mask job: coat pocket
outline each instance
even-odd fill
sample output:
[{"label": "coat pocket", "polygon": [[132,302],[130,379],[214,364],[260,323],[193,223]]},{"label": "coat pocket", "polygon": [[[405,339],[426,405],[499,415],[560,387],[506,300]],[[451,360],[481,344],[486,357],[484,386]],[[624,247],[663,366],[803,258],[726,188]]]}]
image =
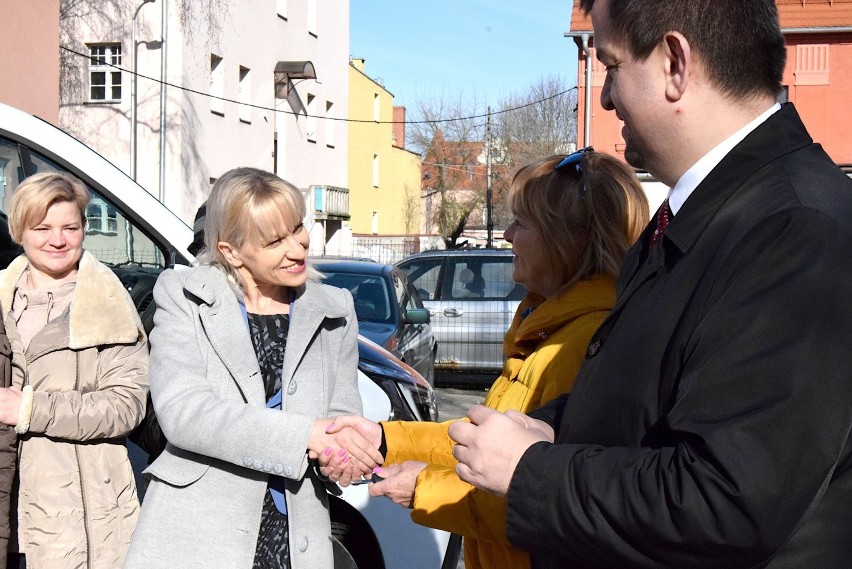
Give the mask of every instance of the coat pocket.
[{"label": "coat pocket", "polygon": [[150,476],[176,487],[185,487],[199,480],[210,467],[211,458],[181,449],[171,444],[167,444],[166,448],[158,458],[147,468],[143,472],[146,476]]}]

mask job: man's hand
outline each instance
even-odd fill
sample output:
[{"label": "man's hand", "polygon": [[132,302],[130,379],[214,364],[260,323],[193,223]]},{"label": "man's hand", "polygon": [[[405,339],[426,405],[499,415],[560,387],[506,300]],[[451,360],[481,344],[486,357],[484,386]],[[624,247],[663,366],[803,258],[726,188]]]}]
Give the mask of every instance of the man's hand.
[{"label": "man's hand", "polygon": [[456,467],[456,472],[462,480],[499,496],[505,496],[517,465],[525,451],[534,444],[541,441],[552,442],[552,428],[549,435],[540,428],[539,422],[529,418],[529,422],[525,421],[520,413],[508,415],[477,404],[468,411],[470,423],[459,421],[452,423],[449,428],[449,435],[456,443],[453,449],[453,455],[460,462]]},{"label": "man's hand", "polygon": [[376,469],[376,473],[385,479],[370,485],[369,492],[371,496],[386,496],[396,503],[407,508],[411,508],[413,500],[416,481],[419,474],[428,464],[424,462],[408,461],[399,464],[395,464],[385,468]]}]

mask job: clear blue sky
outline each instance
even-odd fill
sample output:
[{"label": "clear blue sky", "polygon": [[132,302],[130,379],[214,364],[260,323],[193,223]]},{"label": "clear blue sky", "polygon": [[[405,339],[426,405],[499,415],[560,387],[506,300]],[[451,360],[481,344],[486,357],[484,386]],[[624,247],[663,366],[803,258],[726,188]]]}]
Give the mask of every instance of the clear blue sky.
[{"label": "clear blue sky", "polygon": [[394,103],[414,109],[418,100],[443,96],[454,100],[461,92],[469,102],[474,97],[481,106],[495,105],[508,95],[523,92],[541,76],[560,76],[568,87],[576,85],[576,50],[572,40],[563,36],[568,29],[573,0],[429,0],[418,2],[410,0],[350,0],[350,56],[366,59],[365,72],[395,95]]}]

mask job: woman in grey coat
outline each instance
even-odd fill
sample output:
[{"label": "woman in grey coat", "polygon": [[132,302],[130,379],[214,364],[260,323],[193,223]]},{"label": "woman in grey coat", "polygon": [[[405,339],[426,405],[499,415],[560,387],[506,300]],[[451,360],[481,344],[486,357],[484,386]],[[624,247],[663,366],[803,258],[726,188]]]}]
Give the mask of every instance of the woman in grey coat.
[{"label": "woman in grey coat", "polygon": [[306,210],[300,191],[271,173],[242,167],[224,174],[214,186],[207,203],[204,252],[195,268],[163,272],[154,290],[157,309],[151,338],[151,393],[158,420],[169,443],[158,459],[145,471],[150,481],[125,568],[260,568],[327,569],[333,566],[326,484],[310,459],[330,447],[339,453],[351,452],[350,467],[334,476],[342,484],[371,470],[382,457],[352,430],[341,438],[324,433],[333,416],[362,411],[357,385],[357,323],[350,293],[314,282],[307,264],[308,233],[302,222]]}]

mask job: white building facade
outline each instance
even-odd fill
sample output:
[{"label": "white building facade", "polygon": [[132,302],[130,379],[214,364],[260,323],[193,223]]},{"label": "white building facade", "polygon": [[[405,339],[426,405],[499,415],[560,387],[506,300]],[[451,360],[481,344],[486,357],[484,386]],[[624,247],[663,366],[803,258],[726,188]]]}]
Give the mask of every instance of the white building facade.
[{"label": "white building facade", "polygon": [[[347,185],[348,130],[345,120],[348,115],[349,0],[84,0],[85,9],[63,15],[62,30],[66,67],[61,84],[60,124],[132,176],[135,165],[136,180],[190,225],[214,180],[233,167],[250,166],[275,172],[306,192],[313,249],[324,251],[341,237],[343,221],[348,216]],[[317,224],[311,223],[314,207],[329,190],[334,194],[337,211],[319,211]],[[165,53],[165,120],[161,120],[163,53]],[[139,74],[134,95],[132,70]],[[162,4],[168,2],[164,21]],[[160,41],[165,21],[165,42]],[[136,26],[136,50],[132,38]]]}]

